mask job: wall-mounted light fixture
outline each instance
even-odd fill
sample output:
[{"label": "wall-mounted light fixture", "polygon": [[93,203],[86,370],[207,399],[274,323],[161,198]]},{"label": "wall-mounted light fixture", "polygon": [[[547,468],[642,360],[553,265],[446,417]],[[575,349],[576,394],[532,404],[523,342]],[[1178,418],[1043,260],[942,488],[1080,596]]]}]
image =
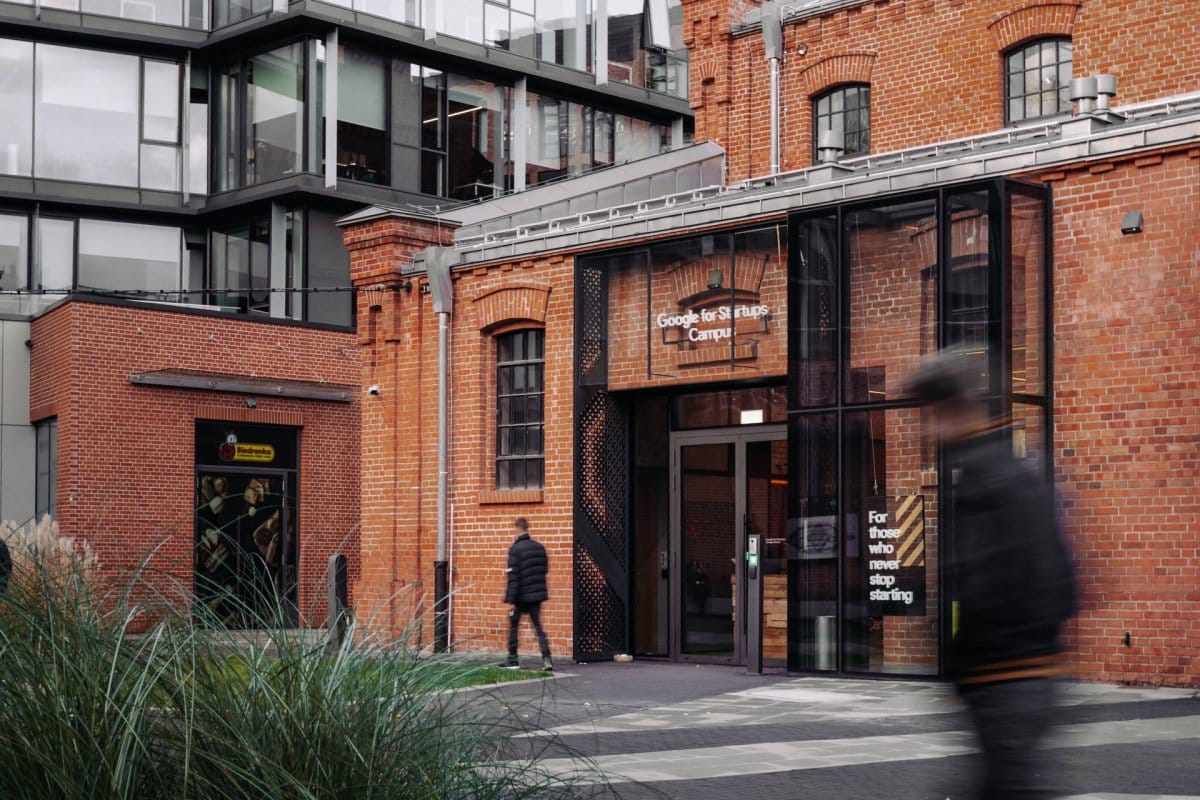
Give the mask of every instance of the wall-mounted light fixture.
[{"label": "wall-mounted light fixture", "polygon": [[1139,233],[1143,232],[1143,214],[1139,211],[1128,211],[1124,213],[1122,220],[1121,231],[1124,235]]},{"label": "wall-mounted light fixture", "polygon": [[245,407],[249,409],[253,409],[257,408],[257,402],[256,398],[252,397],[246,397],[244,400]]},{"label": "wall-mounted light fixture", "polygon": [[801,42],[796,45],[796,54],[801,57],[805,56],[808,51],[807,43]]},{"label": "wall-mounted light fixture", "polygon": [[714,269],[708,271],[707,282],[707,289],[714,290],[722,288],[723,284],[723,274],[721,270]]}]

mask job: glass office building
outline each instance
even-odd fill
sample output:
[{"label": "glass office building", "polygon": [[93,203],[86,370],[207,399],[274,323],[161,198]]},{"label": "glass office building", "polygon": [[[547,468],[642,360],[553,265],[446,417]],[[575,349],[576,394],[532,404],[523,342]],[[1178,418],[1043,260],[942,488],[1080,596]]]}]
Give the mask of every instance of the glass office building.
[{"label": "glass office building", "polygon": [[[350,300],[327,300],[311,289],[348,287],[348,266],[333,219],[371,202],[421,209],[431,213],[664,152],[688,138],[687,61],[679,0],[513,0],[288,2],[212,0],[150,0],[146,2],[58,1],[0,4],[0,100],[7,110],[0,127],[0,245],[10,256],[0,279],[3,289],[57,294],[77,290],[222,308],[272,318],[353,327]],[[0,296],[0,313],[27,314],[46,302]]]},{"label": "glass office building", "polygon": [[[158,445],[178,454],[196,440],[195,474],[160,479],[181,481],[139,514],[164,520],[188,511],[163,499],[193,496],[209,513],[177,526],[198,554],[194,577],[215,580],[239,560],[274,559],[277,584],[299,621],[310,619],[320,599],[320,559],[343,540],[315,540],[357,513],[357,495],[339,486],[356,468],[357,417],[349,423],[358,375],[352,349],[356,324],[347,250],[335,219],[366,205],[381,204],[434,218],[456,208],[659,154],[687,142],[691,128],[680,0],[343,0],[37,0],[0,3],[0,278],[1,412],[0,519],[23,519],[55,509],[71,534],[88,535],[100,524],[87,511],[55,502],[60,464],[85,436],[112,437],[125,422],[103,425],[61,391],[83,396],[71,375],[45,372],[44,363],[93,363],[89,342],[120,339],[140,346],[93,369],[108,404],[132,415],[125,435],[141,442],[141,418],[156,417]],[[252,483],[263,490],[270,525],[229,533],[224,514]],[[277,444],[275,461],[239,463],[198,442],[227,436],[257,444],[293,440],[294,454]],[[269,396],[277,409],[251,414],[238,391]],[[116,400],[132,384],[158,387]],[[340,430],[334,455],[321,441]],[[88,490],[99,490],[104,479],[89,475]]]}]

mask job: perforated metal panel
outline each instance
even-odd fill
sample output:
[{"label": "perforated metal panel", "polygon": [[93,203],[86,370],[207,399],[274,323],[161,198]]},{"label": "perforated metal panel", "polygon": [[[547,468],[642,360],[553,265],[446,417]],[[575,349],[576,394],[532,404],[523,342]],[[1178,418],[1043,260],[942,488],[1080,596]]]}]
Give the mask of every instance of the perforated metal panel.
[{"label": "perforated metal panel", "polygon": [[607,277],[603,259],[579,265],[576,278],[576,434],[574,556],[574,657],[579,661],[603,659],[628,650],[629,620],[629,420],[624,405],[607,392]]}]

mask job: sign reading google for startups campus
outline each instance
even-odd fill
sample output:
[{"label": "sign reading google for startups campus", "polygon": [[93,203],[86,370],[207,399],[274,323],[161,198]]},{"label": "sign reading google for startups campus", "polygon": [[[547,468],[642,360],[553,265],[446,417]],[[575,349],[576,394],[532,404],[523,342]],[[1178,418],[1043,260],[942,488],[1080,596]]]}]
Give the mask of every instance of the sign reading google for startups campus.
[{"label": "sign reading google for startups campus", "polygon": [[760,304],[727,304],[678,312],[663,312],[658,314],[656,318],[657,327],[666,334],[671,331],[682,331],[683,336],[675,339],[675,343],[685,339],[689,342],[715,344],[726,343],[736,334],[736,327],[739,320],[765,321],[771,313],[768,305]]}]

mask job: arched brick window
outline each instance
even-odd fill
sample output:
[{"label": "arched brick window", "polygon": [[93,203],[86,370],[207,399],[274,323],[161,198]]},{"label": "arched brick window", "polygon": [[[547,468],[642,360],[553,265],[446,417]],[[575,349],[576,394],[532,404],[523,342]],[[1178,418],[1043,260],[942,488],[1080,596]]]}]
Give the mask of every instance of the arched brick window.
[{"label": "arched brick window", "polygon": [[1043,38],[1014,48],[1005,55],[1005,71],[1006,123],[1013,124],[1070,113],[1071,109],[1070,90],[1073,48],[1069,38]]},{"label": "arched brick window", "polygon": [[844,156],[864,155],[870,151],[870,85],[857,83],[837,86],[814,97],[813,102],[813,157],[815,162],[818,156],[817,149],[821,134],[826,131],[837,130],[843,133]]},{"label": "arched brick window", "polygon": [[542,328],[528,328],[495,335],[496,359],[496,490],[542,489],[544,482],[544,454],[545,332]]}]

